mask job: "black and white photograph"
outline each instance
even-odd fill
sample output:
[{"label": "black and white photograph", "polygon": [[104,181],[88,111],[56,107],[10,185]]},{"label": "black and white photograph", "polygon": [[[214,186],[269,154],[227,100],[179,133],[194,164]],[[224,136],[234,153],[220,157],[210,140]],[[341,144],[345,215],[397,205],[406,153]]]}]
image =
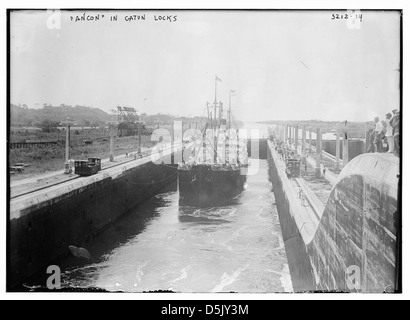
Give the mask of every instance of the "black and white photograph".
[{"label": "black and white photograph", "polygon": [[[396,7],[379,9],[275,8],[116,8],[114,3],[111,8],[7,8],[7,103],[4,116],[7,123],[6,169],[7,219],[4,234],[6,245],[6,292],[33,295],[58,293],[74,295],[81,293],[146,295],[153,293],[211,297],[218,294],[274,297],[283,293],[319,293],[384,294],[403,293],[402,269],[403,42],[403,21],[406,12]],[[247,314],[249,308],[244,304],[230,308],[212,309],[213,314]],[[180,310],[167,305],[162,315],[177,315]],[[190,317],[203,310],[186,309]]]}]

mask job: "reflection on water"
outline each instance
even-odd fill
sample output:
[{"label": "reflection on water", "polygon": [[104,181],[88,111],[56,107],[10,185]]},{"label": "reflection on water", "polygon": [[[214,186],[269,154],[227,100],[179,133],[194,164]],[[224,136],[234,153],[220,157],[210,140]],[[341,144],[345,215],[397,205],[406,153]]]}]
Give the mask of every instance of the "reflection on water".
[{"label": "reflection on water", "polygon": [[87,248],[95,259],[93,264],[81,265],[79,259],[72,256],[61,264],[64,271],[63,278],[63,286],[87,288],[95,287],[111,291],[141,292],[145,291],[168,290],[180,292],[280,292],[292,290],[291,281],[274,198],[268,178],[266,161],[260,160],[258,174],[247,177],[246,189],[230,203],[222,207],[206,208],[198,208],[178,205],[178,191],[171,191],[160,194],[146,202],[105,231],[89,243]]}]

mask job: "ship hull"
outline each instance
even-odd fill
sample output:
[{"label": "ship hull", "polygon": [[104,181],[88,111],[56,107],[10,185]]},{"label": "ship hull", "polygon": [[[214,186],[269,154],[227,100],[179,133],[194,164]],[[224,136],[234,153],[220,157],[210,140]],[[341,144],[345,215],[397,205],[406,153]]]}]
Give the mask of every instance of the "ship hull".
[{"label": "ship hull", "polygon": [[227,204],[243,190],[246,179],[246,176],[241,168],[237,168],[230,170],[212,170],[211,166],[207,165],[197,165],[188,170],[182,169],[178,169],[179,197],[180,205],[188,205],[193,206],[206,207]]}]

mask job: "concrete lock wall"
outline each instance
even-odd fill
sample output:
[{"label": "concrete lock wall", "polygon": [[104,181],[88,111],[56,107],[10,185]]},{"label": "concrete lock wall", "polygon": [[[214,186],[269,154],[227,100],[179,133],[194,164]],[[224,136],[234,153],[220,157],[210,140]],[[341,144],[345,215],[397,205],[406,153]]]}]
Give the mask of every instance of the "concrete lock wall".
[{"label": "concrete lock wall", "polygon": [[[268,153],[269,171],[276,200],[292,277],[295,289],[308,290],[379,292],[396,289],[397,268],[396,263],[397,246],[396,241],[398,212],[397,207],[399,162],[398,158],[387,154],[365,154],[357,157],[346,166],[340,174],[332,190],[327,204],[317,223],[311,223],[303,215],[299,201],[295,200],[293,187],[282,172],[277,158],[271,155],[275,152],[271,147]],[[308,233],[309,225],[313,226]]]},{"label": "concrete lock wall", "polygon": [[274,149],[268,149],[267,153],[269,168],[269,177],[272,185],[281,226],[282,233],[290,271],[294,291],[299,292],[310,291],[315,289],[314,277],[313,270],[310,263],[310,259],[307,253],[307,248],[297,225],[295,218],[299,209],[299,202],[294,196],[291,191],[292,186],[286,176],[284,171],[278,166],[273,156]]},{"label": "concrete lock wall", "polygon": [[[337,290],[367,292],[379,292],[396,290],[396,281],[397,271],[396,267],[397,247],[396,239],[397,231],[397,218],[400,213],[397,211],[399,159],[393,155],[383,154],[362,154],[349,163],[340,174],[330,196],[314,238],[308,246],[308,250],[315,273],[317,288],[325,290]],[[346,279],[354,275],[358,283]]]},{"label": "concrete lock wall", "polygon": [[[365,145],[364,141],[358,140],[349,140],[348,145],[348,149],[349,161],[361,154],[365,153]],[[332,140],[323,140],[322,142],[323,146],[323,150],[333,155],[334,156],[336,156],[336,141]],[[340,157],[343,158],[343,147],[341,143],[340,146]]]},{"label": "concrete lock wall", "polygon": [[[21,204],[23,207],[11,212],[9,233],[10,237],[9,254],[10,259],[8,280],[11,287],[17,285],[30,276],[43,269],[45,270],[54,260],[69,252],[68,246],[72,245],[80,247],[122,215],[148,198],[156,194],[165,187],[177,182],[177,169],[175,165],[157,164],[146,160],[143,164],[119,166],[81,180],[55,196],[51,193],[32,201],[30,205]],[[157,163],[161,163],[165,158],[161,158]]]}]

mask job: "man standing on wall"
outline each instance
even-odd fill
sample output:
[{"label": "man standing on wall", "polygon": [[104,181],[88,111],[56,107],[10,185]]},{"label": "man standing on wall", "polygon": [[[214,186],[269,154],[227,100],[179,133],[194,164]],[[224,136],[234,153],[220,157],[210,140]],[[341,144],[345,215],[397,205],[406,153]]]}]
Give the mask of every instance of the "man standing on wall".
[{"label": "man standing on wall", "polygon": [[379,121],[379,117],[375,117],[375,137],[374,142],[375,148],[375,152],[380,152],[382,147],[382,141],[383,129],[383,124]]},{"label": "man standing on wall", "polygon": [[392,124],[393,120],[391,113],[387,113],[389,114],[386,114],[386,137],[388,141],[388,153],[393,153],[394,151],[394,141],[393,132],[393,128]]},{"label": "man standing on wall", "polygon": [[375,152],[375,143],[374,145],[375,137],[375,133],[374,128],[371,128],[369,131],[369,136],[368,147],[366,151],[367,153],[371,153]]},{"label": "man standing on wall", "polygon": [[394,150],[395,155],[398,156],[400,155],[400,112],[396,109],[395,109],[391,112],[393,113],[392,122],[393,131],[394,145],[395,145]]}]

